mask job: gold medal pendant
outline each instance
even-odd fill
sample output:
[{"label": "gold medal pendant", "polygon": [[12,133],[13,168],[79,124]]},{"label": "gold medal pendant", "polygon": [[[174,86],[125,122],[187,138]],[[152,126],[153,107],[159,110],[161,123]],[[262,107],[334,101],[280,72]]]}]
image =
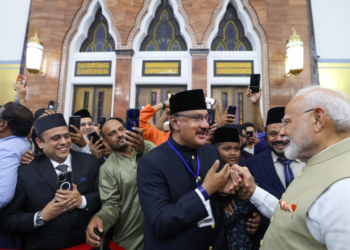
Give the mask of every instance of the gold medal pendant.
[{"label": "gold medal pendant", "polygon": [[201,181],[201,177],[199,175],[197,179],[199,180],[197,181]]}]

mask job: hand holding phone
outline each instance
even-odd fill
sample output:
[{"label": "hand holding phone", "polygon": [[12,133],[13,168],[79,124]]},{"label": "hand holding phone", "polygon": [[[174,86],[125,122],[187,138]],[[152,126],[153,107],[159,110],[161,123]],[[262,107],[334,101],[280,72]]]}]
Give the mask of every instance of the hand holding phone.
[{"label": "hand holding phone", "polygon": [[208,109],[208,115],[212,116],[211,117],[211,121],[209,123],[209,129],[210,131],[211,127],[215,122],[215,109]]},{"label": "hand holding phone", "polygon": [[56,113],[57,112],[58,104],[58,103],[51,100],[50,100],[48,105],[47,110],[51,110],[55,112]]},{"label": "hand holding phone", "polygon": [[252,74],[250,78],[250,88],[252,91],[252,93],[259,93],[260,80],[261,76],[260,74]]},{"label": "hand holding phone", "polygon": [[100,239],[100,246],[98,248],[99,250],[103,250],[103,233],[102,233],[97,229],[99,228],[95,228],[94,231],[94,232]]},{"label": "hand holding phone", "polygon": [[214,105],[215,103],[215,99],[206,97],[206,98],[205,102],[211,104],[209,105]]},{"label": "hand holding phone", "polygon": [[69,132],[72,133],[76,133],[76,130],[75,132],[74,128],[71,127],[71,125],[75,126],[79,131],[80,129],[81,117],[79,116],[72,116],[70,117],[69,118]]},{"label": "hand holding phone", "polygon": [[234,115],[235,117],[237,108],[236,106],[229,106],[228,109],[227,113],[231,115]]},{"label": "hand holding phone", "polygon": [[57,190],[73,191],[73,174],[71,171],[67,171],[65,172],[64,172],[57,174]]},{"label": "hand holding phone", "polygon": [[25,87],[26,87],[27,79],[27,77],[23,75],[18,75],[16,83],[20,83],[21,84]]},{"label": "hand holding phone", "polygon": [[247,139],[254,137],[253,136],[253,131],[249,131],[245,132],[247,133]]},{"label": "hand holding phone", "polygon": [[[89,140],[90,142],[92,137],[93,139],[92,143],[95,144],[100,138],[98,134],[95,131],[91,132],[91,133],[87,135],[87,137]],[[99,149],[105,149],[105,147],[103,143],[102,142],[102,140],[98,145],[102,144],[102,146],[99,147]]]},{"label": "hand holding phone", "polygon": [[126,119],[126,129],[133,132],[137,134],[139,132],[131,130],[133,129],[131,128],[135,127],[139,128],[139,116],[140,110],[138,109],[129,109],[127,110]]}]

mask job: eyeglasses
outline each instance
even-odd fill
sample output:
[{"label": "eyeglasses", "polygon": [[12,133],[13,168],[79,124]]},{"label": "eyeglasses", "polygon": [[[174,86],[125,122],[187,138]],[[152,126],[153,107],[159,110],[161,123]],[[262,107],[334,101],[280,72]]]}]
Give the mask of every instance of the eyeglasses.
[{"label": "eyeglasses", "polygon": [[206,116],[200,115],[189,116],[176,114],[173,116],[181,117],[185,117],[193,119],[195,123],[201,123],[204,119],[209,123],[211,123],[213,120],[213,118],[211,114],[207,114]]},{"label": "eyeglasses", "polygon": [[95,124],[92,122],[84,123],[86,122],[82,123],[81,124],[82,128],[83,127],[87,125],[89,126],[93,126]]},{"label": "eyeglasses", "polygon": [[292,117],[307,113],[315,110],[316,109],[312,109],[305,111],[297,114],[286,117],[285,116],[282,120],[281,118],[283,126],[285,127],[289,121],[285,120],[288,119],[290,119]]}]

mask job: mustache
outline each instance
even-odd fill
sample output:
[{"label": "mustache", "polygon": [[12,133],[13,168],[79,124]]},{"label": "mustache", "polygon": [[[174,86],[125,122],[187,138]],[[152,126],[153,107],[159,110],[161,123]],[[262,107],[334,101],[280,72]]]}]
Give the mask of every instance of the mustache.
[{"label": "mustache", "polygon": [[195,132],[197,133],[207,133],[208,131],[208,129],[203,129],[205,128],[201,129],[200,129]]},{"label": "mustache", "polygon": [[282,141],[276,141],[272,142],[272,145],[277,146],[285,146],[288,142],[284,140]]}]

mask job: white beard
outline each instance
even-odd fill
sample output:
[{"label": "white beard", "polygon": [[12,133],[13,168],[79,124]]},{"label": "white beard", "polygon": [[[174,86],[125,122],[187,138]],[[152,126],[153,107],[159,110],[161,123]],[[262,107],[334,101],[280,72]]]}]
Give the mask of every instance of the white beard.
[{"label": "white beard", "polygon": [[302,126],[300,126],[296,133],[297,134],[293,137],[289,137],[285,136],[283,138],[284,141],[288,140],[290,141],[289,145],[285,147],[285,151],[284,152],[287,159],[294,160],[304,158],[309,158],[313,155],[312,150],[313,139],[311,135],[308,130],[308,126],[307,121],[305,121]]}]

